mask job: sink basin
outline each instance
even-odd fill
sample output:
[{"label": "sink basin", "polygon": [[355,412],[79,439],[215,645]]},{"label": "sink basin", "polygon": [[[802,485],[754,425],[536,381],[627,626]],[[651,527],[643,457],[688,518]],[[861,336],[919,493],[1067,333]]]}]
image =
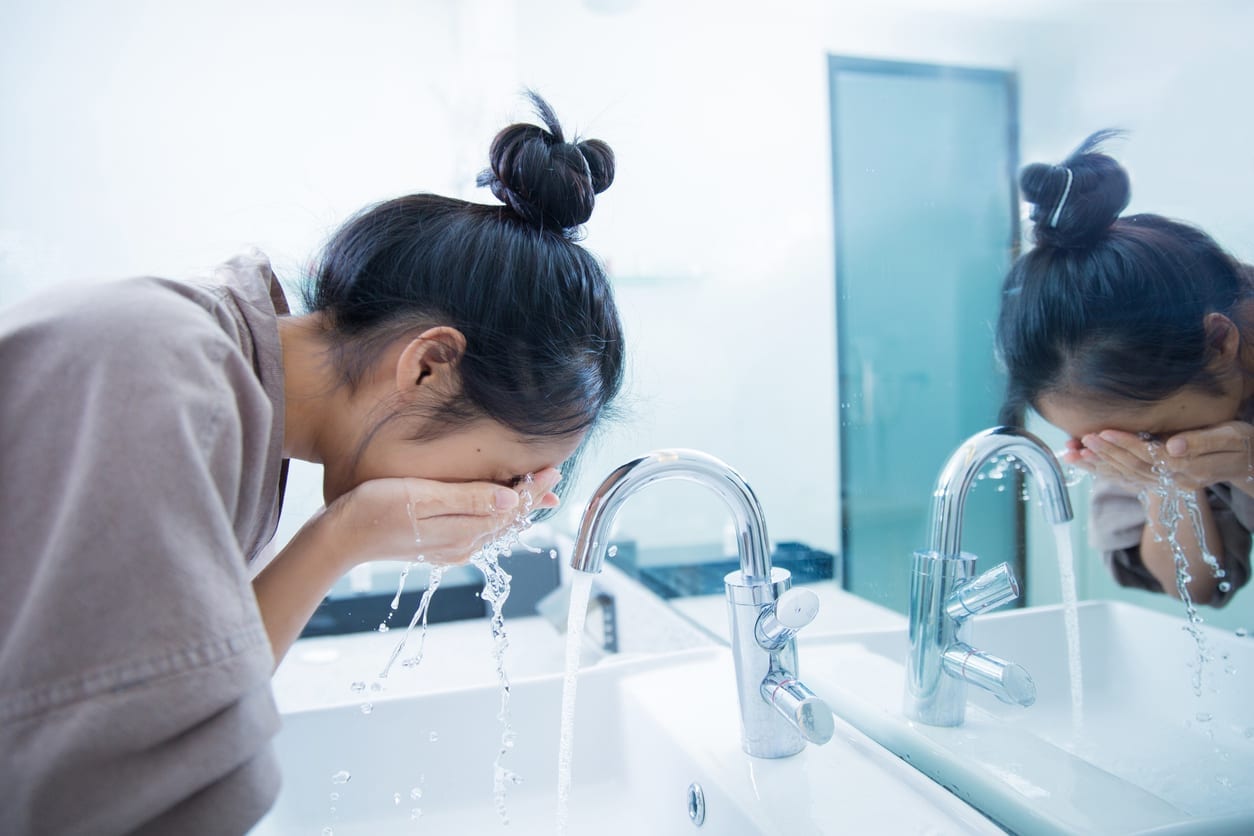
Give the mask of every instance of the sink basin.
[{"label": "sink basin", "polygon": [[905,628],[802,639],[800,647],[808,683],[843,718],[1014,833],[1143,833],[1254,834],[1254,641],[1204,626],[1200,628],[1209,657],[1198,667],[1198,646],[1181,619],[1119,602],[1086,602],[1078,606],[1082,685],[1077,710],[1073,703],[1063,608],[1043,607],[993,614],[974,619],[972,645],[1025,666],[1039,690],[1036,703],[1027,709],[1004,704],[980,689],[969,687],[965,724],[950,729],[908,722],[902,711],[908,639]]},{"label": "sink basin", "polygon": [[[1000,833],[983,815],[840,720],[830,743],[778,761],[755,760],[741,753],[732,660],[727,649],[713,648],[634,658],[608,658],[580,672],[568,828],[570,834],[720,834],[895,832],[925,834]],[[276,805],[253,831],[253,836],[299,833],[380,834],[420,832],[553,834],[556,827],[556,780],[562,676],[544,675],[517,679],[511,690],[510,710],[517,740],[501,764],[523,779],[509,787],[504,806],[510,824],[504,825],[493,800],[493,764],[500,746],[500,692],[494,687],[465,687],[375,700],[368,714],[357,705],[288,710],[275,745],[285,781]],[[690,785],[703,790],[705,821],[699,832],[690,817]]]}]

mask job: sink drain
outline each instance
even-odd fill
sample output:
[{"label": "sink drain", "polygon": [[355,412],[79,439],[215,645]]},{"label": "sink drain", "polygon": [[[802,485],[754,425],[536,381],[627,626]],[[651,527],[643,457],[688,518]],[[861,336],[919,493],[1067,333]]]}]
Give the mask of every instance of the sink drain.
[{"label": "sink drain", "polygon": [[705,816],[705,802],[703,790],[699,784],[694,782],[688,788],[688,815],[694,826],[700,827],[704,824]]}]

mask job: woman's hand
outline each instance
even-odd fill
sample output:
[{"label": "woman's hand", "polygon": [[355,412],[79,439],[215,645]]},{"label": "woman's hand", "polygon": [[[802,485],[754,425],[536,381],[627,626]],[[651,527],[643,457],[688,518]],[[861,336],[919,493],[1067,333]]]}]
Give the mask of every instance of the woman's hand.
[{"label": "woman's hand", "polygon": [[1092,433],[1078,440],[1070,438],[1066,445],[1067,451],[1063,457],[1064,462],[1077,466],[1097,476],[1116,481],[1137,490],[1158,484],[1158,476],[1154,473],[1155,453],[1152,446],[1155,442],[1145,440],[1138,434],[1115,430],[1104,430],[1099,433]]},{"label": "woman's hand", "polygon": [[[443,564],[466,562],[477,549],[517,521],[524,502],[519,491],[489,482],[449,483],[407,478],[385,478],[362,483],[316,514],[253,581],[254,592],[269,636],[277,665],[333,584],[353,566],[372,560],[417,560]],[[549,468],[534,475],[530,487],[533,509],[557,507],[558,499],[551,491],[561,477],[556,469]]]},{"label": "woman's hand", "polygon": [[1153,471],[1156,455],[1180,489],[1199,490],[1221,482],[1230,483],[1248,493],[1254,493],[1254,426],[1242,421],[1230,421],[1203,428],[1177,433],[1163,442],[1147,441],[1137,434],[1114,430],[1106,430],[1068,441],[1064,461],[1098,475],[1136,487],[1157,485],[1158,477]]},{"label": "woman's hand", "polygon": [[[523,506],[521,491],[486,482],[448,483],[409,478],[392,478],[367,481],[335,501],[326,511],[322,523],[334,529],[338,548],[346,561],[346,568],[372,560],[423,560],[428,563],[451,564],[465,562],[478,548],[497,537],[518,520]],[[561,477],[556,469],[550,468],[534,475],[530,488],[533,509],[556,507],[559,499],[551,492]]]},{"label": "woman's hand", "polygon": [[[1138,435],[1109,429],[1069,442],[1063,459],[1101,476],[1123,482],[1136,490],[1151,488],[1142,494],[1147,523],[1141,535],[1140,560],[1168,594],[1179,598],[1179,563],[1183,559],[1189,578],[1187,592],[1196,603],[1212,602],[1219,580],[1209,564],[1218,558],[1207,558],[1207,553],[1223,555],[1222,539],[1203,489],[1223,481],[1254,495],[1254,485],[1250,481],[1250,441],[1254,428],[1242,422],[1226,422],[1205,428],[1178,433],[1162,441],[1148,441]],[[1168,471],[1179,493],[1167,494],[1153,489],[1160,480],[1154,471],[1156,461]],[[1195,519],[1166,528],[1165,503],[1175,503],[1170,515],[1178,520]]]},{"label": "woman's hand", "polygon": [[1206,428],[1177,433],[1165,441],[1166,465],[1179,484],[1199,489],[1222,482],[1229,483],[1248,494],[1254,494],[1254,462],[1251,452],[1254,441],[1254,426],[1242,421],[1229,421]]}]

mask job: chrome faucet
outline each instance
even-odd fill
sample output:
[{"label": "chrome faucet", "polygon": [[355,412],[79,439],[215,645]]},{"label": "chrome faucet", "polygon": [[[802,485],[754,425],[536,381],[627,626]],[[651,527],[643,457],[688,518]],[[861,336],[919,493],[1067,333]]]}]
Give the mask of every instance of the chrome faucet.
[{"label": "chrome faucet", "polygon": [[940,473],[933,496],[930,541],[927,550],[914,552],[910,597],[909,636],[905,714],[911,719],[934,726],[958,726],[964,721],[967,682],[982,687],[1007,703],[1029,706],[1035,702],[1036,690],[1032,678],[1024,668],[969,646],[969,617],[1017,599],[1020,589],[1009,566],[1003,563],[973,579],[976,556],[961,552],[960,543],[965,500],[978,472],[996,455],[1013,456],[1036,480],[1046,515],[1054,524],[1069,521],[1073,515],[1063,473],[1055,455],[1034,435],[1018,428],[996,427],[972,435],[953,453]]},{"label": "chrome faucet", "polygon": [[834,732],[834,717],[827,705],[797,679],[797,655],[794,635],[817,615],[818,599],[811,589],[792,589],[789,571],[772,567],[764,516],[756,496],[739,475],[721,460],[695,450],[659,450],[624,464],[612,472],[595,491],[583,515],[570,564],[577,571],[597,573],[602,569],[610,526],[623,502],[649,484],[670,478],[698,482],[720,495],[735,519],[740,568],[724,577],[741,716],[742,748],[752,757],[781,758],[800,752],[807,742],[826,743]]}]

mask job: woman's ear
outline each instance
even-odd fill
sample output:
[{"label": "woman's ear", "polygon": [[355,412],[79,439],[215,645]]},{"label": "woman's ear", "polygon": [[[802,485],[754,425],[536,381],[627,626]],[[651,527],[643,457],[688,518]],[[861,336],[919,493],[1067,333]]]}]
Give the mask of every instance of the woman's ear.
[{"label": "woman's ear", "polygon": [[466,349],[466,339],[459,330],[446,326],[437,326],[424,331],[405,345],[398,358],[396,368],[396,384],[398,391],[404,395],[426,390],[437,393],[443,398],[455,393],[460,385],[456,368]]},{"label": "woman's ear", "polygon": [[1209,313],[1204,318],[1204,328],[1207,345],[1211,352],[1214,361],[1227,364],[1236,361],[1239,357],[1241,349],[1241,336],[1239,328],[1231,319],[1221,313]]}]

